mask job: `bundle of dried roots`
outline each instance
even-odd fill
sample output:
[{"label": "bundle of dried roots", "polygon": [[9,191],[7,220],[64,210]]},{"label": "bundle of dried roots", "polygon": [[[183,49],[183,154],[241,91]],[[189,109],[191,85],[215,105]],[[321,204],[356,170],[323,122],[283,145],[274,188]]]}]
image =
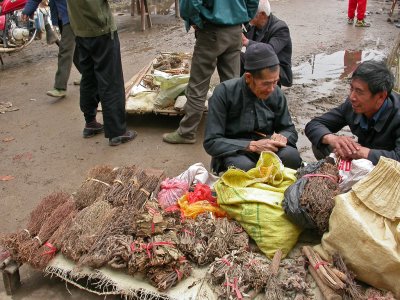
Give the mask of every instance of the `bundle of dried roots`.
[{"label": "bundle of dried roots", "polygon": [[20,250],[20,246],[24,243],[32,238],[37,235],[46,219],[50,216],[57,207],[64,203],[72,197],[64,192],[55,192],[43,198],[34,210],[30,213],[29,220],[27,224],[26,229],[13,233],[3,236],[0,240],[0,244],[4,246],[11,254],[14,260],[18,261],[23,262],[23,258],[19,256]]},{"label": "bundle of dried roots", "polygon": [[303,256],[299,256],[298,258],[294,259],[285,259],[281,264],[281,270],[279,278],[280,280],[279,284],[285,295],[285,297],[293,298],[296,296],[302,295],[306,298],[312,298],[312,291],[310,286],[306,280],[307,275],[306,266],[306,262]]},{"label": "bundle of dried roots", "polygon": [[34,266],[35,266],[35,262],[39,259],[37,258],[39,248],[50,238],[57,229],[61,223],[71,212],[76,210],[75,201],[71,198],[64,203],[58,206],[52,213],[44,222],[40,230],[36,236],[32,239],[26,241],[20,245],[19,252],[19,258],[21,262],[27,262]]},{"label": "bundle of dried roots", "polygon": [[332,257],[334,267],[342,273],[338,273],[340,274],[344,274],[344,276],[341,276],[342,281],[346,283],[345,290],[345,294],[344,298],[349,299],[363,299],[363,295],[361,289],[361,288],[355,281],[355,277],[354,273],[349,270],[344,262],[342,257],[338,254],[334,254]]},{"label": "bundle of dried roots", "polygon": [[[112,218],[112,222],[106,223],[99,234],[97,239],[93,244],[87,254],[86,254],[80,258],[78,265],[83,266],[89,266],[93,268],[99,268],[105,265],[111,261],[114,267],[123,263],[119,258],[120,257],[126,258],[125,264],[130,260],[129,255],[121,254],[117,253],[123,251],[121,248],[125,242],[128,243],[128,247],[132,242],[133,238],[136,234],[136,219],[137,213],[134,208],[124,207],[120,207],[114,210],[114,215]],[[115,264],[113,263],[117,260],[122,263]]]},{"label": "bundle of dried roots", "polygon": [[111,166],[101,165],[93,168],[88,172],[86,180],[82,184],[78,190],[75,195],[75,200],[78,208],[81,209],[87,207],[96,201],[101,200],[104,196],[110,189],[116,176],[116,173]]},{"label": "bundle of dried roots", "polygon": [[338,170],[335,165],[327,162],[324,162],[316,171],[315,177],[309,177],[302,194],[300,198],[300,204],[307,212],[316,225],[319,233],[322,234],[328,230],[330,215],[334,206],[334,198],[339,192],[338,177]]},{"label": "bundle of dried roots", "polygon": [[112,222],[113,212],[111,205],[104,201],[98,201],[80,211],[76,216],[72,225],[65,234],[61,242],[62,244],[62,249],[63,254],[75,261],[79,261],[80,258],[89,251],[91,247],[98,237],[104,225],[110,222]]},{"label": "bundle of dried roots", "polygon": [[35,268],[43,270],[61,247],[61,241],[65,233],[69,228],[78,212],[78,210],[72,210],[70,214],[61,221],[59,226],[57,229],[45,244],[38,250],[36,255],[30,260],[30,264]]},{"label": "bundle of dried roots", "polygon": [[181,262],[175,262],[175,263],[162,266],[154,267],[150,267],[147,271],[146,275],[150,281],[157,289],[161,291],[165,291],[169,289],[174,286],[184,278],[190,276],[192,269],[190,265],[186,260]]},{"label": "bundle of dried roots", "polygon": [[181,224],[174,215],[164,212],[159,206],[158,202],[154,201],[150,199],[139,212],[139,213],[136,219],[137,230],[136,234],[140,237],[149,237],[155,235],[164,233],[166,230],[173,229],[179,232]]}]

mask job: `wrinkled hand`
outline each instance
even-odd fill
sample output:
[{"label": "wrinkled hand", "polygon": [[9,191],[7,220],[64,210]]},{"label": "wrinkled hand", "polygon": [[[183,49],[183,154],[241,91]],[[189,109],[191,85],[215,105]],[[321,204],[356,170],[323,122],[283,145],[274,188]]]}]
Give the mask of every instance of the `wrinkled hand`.
[{"label": "wrinkled hand", "polygon": [[350,155],[344,156],[344,157],[340,155],[337,151],[334,150],[335,155],[342,158],[346,160],[359,159],[368,159],[368,157],[370,150],[369,148],[360,146],[358,151]]},{"label": "wrinkled hand", "polygon": [[270,139],[262,139],[255,141],[251,141],[249,145],[247,150],[251,152],[261,153],[261,152],[265,151],[269,151],[276,152],[281,148],[285,147],[286,145],[285,143],[278,141]]},{"label": "wrinkled hand", "polygon": [[243,46],[247,47],[249,43],[249,41],[243,33],[242,34],[242,42]]},{"label": "wrinkled hand", "polygon": [[21,20],[25,22],[29,21],[29,16],[24,14],[21,15]]},{"label": "wrinkled hand", "polygon": [[280,134],[276,133],[274,133],[271,137],[272,140],[280,142],[285,144],[285,146],[287,145],[287,141],[288,141],[286,137]]},{"label": "wrinkled hand", "polygon": [[333,134],[329,134],[324,136],[322,142],[329,145],[333,148],[333,151],[335,154],[343,159],[352,159],[352,157],[357,155],[358,151],[361,149],[361,145],[356,142],[352,137],[342,136],[337,136]]}]

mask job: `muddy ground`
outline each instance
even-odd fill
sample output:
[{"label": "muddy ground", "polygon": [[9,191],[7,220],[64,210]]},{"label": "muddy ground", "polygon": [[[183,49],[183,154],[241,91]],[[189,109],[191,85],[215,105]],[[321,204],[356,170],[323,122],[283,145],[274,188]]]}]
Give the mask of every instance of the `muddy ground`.
[{"label": "muddy ground", "polygon": [[[73,68],[66,98],[59,100],[46,96],[45,92],[52,88],[57,60],[57,46],[47,46],[44,41],[37,41],[22,52],[3,56],[4,65],[0,67],[0,102],[11,102],[18,110],[0,115],[0,176],[9,175],[14,179],[0,182],[0,232],[14,231],[24,227],[29,213],[43,196],[55,190],[75,191],[83,180],[88,169],[98,164],[109,164],[115,166],[135,164],[143,168],[156,168],[165,170],[167,176],[175,176],[196,162],[201,162],[208,166],[210,159],[201,146],[204,121],[199,129],[198,142],[193,145],[171,145],[161,142],[162,134],[176,129],[180,118],[156,115],[128,115],[128,127],[137,131],[139,136],[133,142],[116,147],[110,147],[107,140],[101,135],[85,141],[81,136],[84,123],[79,107],[79,87],[73,85],[72,81],[79,78],[78,72]],[[293,87],[284,89],[288,99],[291,112],[300,135],[298,146],[304,160],[313,160],[309,143],[303,134],[304,125],[312,117],[342,102],[348,90],[348,85],[343,65],[344,50],[360,50],[365,60],[372,56],[384,57],[390,50],[400,30],[386,20],[390,3],[386,1],[368,1],[368,19],[373,25],[369,28],[356,28],[346,24],[347,1],[295,0],[271,0],[272,12],[289,24],[293,43],[293,64],[296,78]],[[191,52],[194,44],[193,32],[185,33],[182,21],[175,18],[172,11],[165,15],[152,15],[153,26],[151,30],[140,32],[140,20],[138,16],[133,17],[120,5],[116,18],[118,22],[125,81],[129,79],[149,62],[158,52],[171,51]],[[22,288],[11,298],[5,294],[3,283],[0,283],[0,299],[104,299],[79,290],[68,284],[68,290],[60,280],[48,278],[24,265],[21,269]],[[157,6],[151,6],[151,11],[155,11]]]}]

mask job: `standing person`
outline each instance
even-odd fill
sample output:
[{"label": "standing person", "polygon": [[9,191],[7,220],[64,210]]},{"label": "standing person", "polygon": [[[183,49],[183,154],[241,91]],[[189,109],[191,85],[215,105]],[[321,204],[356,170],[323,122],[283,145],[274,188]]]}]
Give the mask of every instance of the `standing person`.
[{"label": "standing person", "polygon": [[355,24],[356,27],[370,27],[370,23],[365,22],[365,17],[367,2],[367,0],[349,0],[348,5],[348,24],[351,25],[355,22],[354,21],[356,10],[357,12],[357,20]]},{"label": "standing person", "polygon": [[100,0],[67,0],[68,4],[68,11],[71,21],[71,25],[76,37],[76,43],[78,54],[79,66],[82,76],[80,86],[80,107],[85,119],[86,123],[83,133],[84,137],[90,137],[103,131],[103,125],[96,121],[96,115],[99,99],[102,105],[105,137],[109,139],[109,145],[113,147],[132,140],[138,135],[135,131],[127,131],[126,126],[125,95],[123,74],[121,60],[120,45],[117,30],[111,10],[108,1]]},{"label": "standing person", "polygon": [[237,78],[226,81],[217,86],[209,103],[209,110],[207,118],[206,129],[203,145],[207,153],[212,156],[212,171],[218,174],[232,166],[247,171],[255,167],[262,151],[272,151],[281,159],[284,166],[294,169],[300,168],[301,159],[296,146],[298,136],[289,112],[286,98],[281,89],[277,86],[280,71],[278,58],[274,51],[264,43],[256,43],[249,46],[245,54],[245,73],[241,78]]},{"label": "standing person", "polygon": [[187,32],[191,25],[195,30],[196,42],[194,48],[189,81],[186,91],[187,102],[184,107],[185,115],[181,121],[178,129],[171,133],[163,134],[163,141],[172,144],[192,144],[196,142],[196,132],[204,111],[206,98],[212,74],[217,69],[221,82],[235,77],[239,77],[240,71],[240,51],[242,46],[241,39],[241,24],[247,22],[254,17],[258,6],[258,0],[206,0],[202,1],[190,0],[182,0],[180,3],[180,9],[181,15],[185,21]]},{"label": "standing person", "polygon": [[[349,95],[343,104],[322,115],[311,120],[305,127],[305,133],[312,144],[315,157],[321,159],[333,152],[338,156],[346,160],[359,159],[369,159],[375,166],[381,156],[400,161],[400,98],[398,94],[392,91],[394,84],[394,77],[384,63],[372,61],[367,61],[360,64],[352,75]],[[348,125],[351,131],[356,138],[335,134]]]},{"label": "standing person", "polygon": [[[246,33],[242,34],[242,40],[243,46],[247,47],[256,43],[265,43],[274,50],[278,57],[280,66],[280,79],[278,85],[281,86],[281,85],[289,87],[292,85],[293,77],[291,65],[292,49],[292,43],[289,29],[286,23],[271,13],[270,5],[268,0],[260,0],[256,16],[251,21]],[[244,66],[244,53],[241,53],[241,75],[245,73]]]},{"label": "standing person", "polygon": [[[67,85],[73,61],[75,45],[75,37],[70,25],[67,8],[66,0],[50,0],[49,4],[50,8],[52,24],[59,27],[61,34],[61,39],[59,43],[58,62],[57,70],[55,76],[54,89],[46,92],[46,94],[52,97],[62,98],[66,96]],[[22,12],[22,19],[27,20],[35,11],[42,1],[43,0],[28,0]]]}]

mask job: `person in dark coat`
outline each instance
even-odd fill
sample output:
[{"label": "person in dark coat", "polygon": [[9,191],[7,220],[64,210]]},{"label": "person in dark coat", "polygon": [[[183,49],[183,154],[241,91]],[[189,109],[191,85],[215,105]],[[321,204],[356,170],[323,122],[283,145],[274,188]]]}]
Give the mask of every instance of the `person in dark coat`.
[{"label": "person in dark coat", "polygon": [[[278,85],[281,86],[281,85],[289,87],[292,85],[293,77],[291,66],[292,48],[292,43],[289,29],[286,23],[272,14],[268,0],[260,0],[256,16],[250,21],[250,26],[247,27],[247,31],[242,36],[242,40],[243,46],[247,47],[255,43],[265,43],[274,50],[278,57],[280,66],[280,79]],[[243,52],[241,55],[241,76],[245,72],[244,68],[245,58]]]},{"label": "person in dark coat", "polygon": [[[305,133],[312,144],[315,157],[321,159],[333,152],[338,156],[346,160],[359,159],[369,159],[375,166],[381,156],[400,161],[400,99],[398,94],[392,91],[394,84],[394,77],[383,62],[367,61],[360,64],[351,76],[350,93],[344,103],[328,112],[311,120],[305,127]],[[349,126],[352,133],[356,138],[336,134],[345,126]]]},{"label": "person in dark coat", "polygon": [[209,109],[207,119],[205,137],[203,145],[207,153],[212,156],[212,171],[217,174],[232,166],[246,171],[255,167],[262,151],[271,151],[276,153],[286,167],[297,169],[301,164],[301,159],[296,144],[298,137],[296,130],[292,122],[285,96],[278,86],[280,68],[278,58],[274,51],[264,43],[256,43],[250,46],[245,54],[246,61],[244,66],[246,71],[242,77],[226,81],[217,86],[209,102]]}]

